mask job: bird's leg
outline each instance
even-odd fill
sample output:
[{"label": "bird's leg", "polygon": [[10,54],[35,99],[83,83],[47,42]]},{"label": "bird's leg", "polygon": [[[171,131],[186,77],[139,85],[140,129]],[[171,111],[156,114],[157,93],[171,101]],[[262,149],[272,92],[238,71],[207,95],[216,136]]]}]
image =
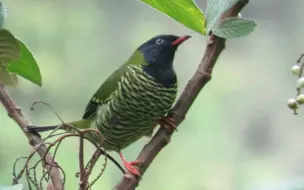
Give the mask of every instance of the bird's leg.
[{"label": "bird's leg", "polygon": [[170,116],[166,116],[158,120],[157,121],[152,127],[153,130],[151,131],[152,132],[146,135],[148,137],[152,137],[153,131],[157,126],[157,125],[161,125],[159,126],[166,128],[168,130],[172,130],[173,128],[176,132],[177,130],[177,128],[175,123],[176,123],[174,119]]},{"label": "bird's leg", "polygon": [[142,163],[140,161],[136,160],[137,161],[128,162],[124,157],[120,151],[119,154],[119,155],[122,161],[124,166],[128,171],[129,172],[134,175],[136,176],[140,176],[140,174],[138,170],[133,166],[136,165],[141,165]]},{"label": "bird's leg", "polygon": [[173,129],[177,131],[176,122],[173,118],[174,117],[169,116],[165,116],[165,117],[159,120],[158,119],[158,124],[159,124],[169,130],[172,130]]}]

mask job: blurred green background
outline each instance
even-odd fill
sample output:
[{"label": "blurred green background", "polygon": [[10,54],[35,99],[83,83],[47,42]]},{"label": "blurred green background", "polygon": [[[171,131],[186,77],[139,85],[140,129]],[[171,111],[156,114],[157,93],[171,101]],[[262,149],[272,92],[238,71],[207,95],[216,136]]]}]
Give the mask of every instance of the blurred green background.
[{"label": "blurred green background", "polygon": [[[296,80],[291,74],[290,69],[303,51],[304,40],[303,35],[304,27],[302,20],[304,0],[287,1],[281,0],[251,0],[249,5],[242,11],[242,16],[254,19],[258,24],[257,28],[250,36],[235,40],[228,41],[227,48],[220,57],[214,71],[213,79],[200,94],[179,129],[174,135],[171,142],[158,156],[144,176],[138,189],[149,190],[204,190],[237,190],[269,188],[299,178],[304,182],[303,109],[297,117],[287,108],[286,101],[295,95],[295,86]],[[193,38],[180,47],[175,60],[175,67],[178,74],[180,92],[194,73],[202,57],[206,42],[205,37],[191,31],[178,23],[135,0],[92,0],[88,1],[72,0],[3,0],[8,9],[8,16],[5,26],[26,43],[33,52],[39,64],[43,78],[43,86],[40,88],[21,78],[19,88],[9,89],[10,93],[32,122],[37,125],[48,124],[55,124],[59,122],[54,115],[47,107],[39,105],[35,111],[30,111],[31,102],[42,99],[52,105],[66,122],[80,118],[89,99],[105,78],[124,62],[140,44],[156,34],[169,33],[178,35],[191,34]],[[0,184],[10,185],[12,181],[12,168],[15,158],[30,154],[31,148],[21,130],[7,117],[7,113],[0,107]],[[57,161],[64,167],[67,176],[66,189],[77,189],[77,179],[74,174],[78,171],[78,140],[70,139],[64,142],[57,157]],[[109,162],[105,173],[92,189],[112,189],[122,176],[114,165]],[[143,146],[150,139],[145,138],[123,151],[128,160],[134,160]],[[91,156],[93,149],[89,144],[86,151],[87,158]],[[204,10],[206,2],[198,0],[198,5]],[[98,163],[101,168],[103,159]],[[99,172],[97,166],[94,175]],[[116,153],[111,154],[117,158]],[[21,161],[18,168],[22,166]]]}]

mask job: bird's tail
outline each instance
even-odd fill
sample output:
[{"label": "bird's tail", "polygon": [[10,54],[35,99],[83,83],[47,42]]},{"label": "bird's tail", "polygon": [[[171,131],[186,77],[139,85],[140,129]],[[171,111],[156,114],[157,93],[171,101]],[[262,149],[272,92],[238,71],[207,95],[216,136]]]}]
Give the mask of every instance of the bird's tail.
[{"label": "bird's tail", "polygon": [[[60,129],[65,130],[69,132],[70,130],[72,133],[72,129],[63,125],[59,124],[61,125],[45,126],[29,126],[25,128],[24,129],[24,130],[35,134],[39,136],[40,136],[39,133],[42,132],[53,130],[60,126],[61,126]],[[91,120],[87,119],[81,119],[83,120],[74,121],[67,123],[66,124],[70,125],[78,129],[85,129],[90,128],[91,124]],[[124,175],[125,173],[125,172],[123,168],[120,165],[113,157],[108,154],[103,150],[102,154],[106,156],[108,158],[121,170]]]},{"label": "bird's tail", "polygon": [[[35,133],[45,132],[47,131],[54,130],[60,126],[62,127],[58,128],[67,131],[72,131],[72,129],[64,125],[60,124],[61,125],[44,126],[29,126],[23,129],[26,130],[24,131]],[[90,128],[91,124],[91,120],[83,119],[82,120],[74,121],[67,123],[67,124],[72,126],[78,129],[85,129]]]}]

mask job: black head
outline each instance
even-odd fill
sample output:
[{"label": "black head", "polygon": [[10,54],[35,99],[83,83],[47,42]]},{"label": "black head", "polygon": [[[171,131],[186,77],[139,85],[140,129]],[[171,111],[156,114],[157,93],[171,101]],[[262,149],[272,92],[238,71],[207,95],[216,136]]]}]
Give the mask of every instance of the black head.
[{"label": "black head", "polygon": [[173,69],[173,61],[175,53],[179,45],[191,37],[187,35],[180,37],[173,35],[159,35],[154,37],[143,44],[136,50],[140,51],[143,54],[147,65],[143,65],[144,71],[155,79],[159,83],[167,87],[175,84],[177,80],[176,75]]},{"label": "black head", "polygon": [[179,37],[174,35],[158,35],[149,40],[140,46],[137,50],[144,54],[145,59],[147,62],[149,66],[151,66],[165,69],[172,66],[173,61],[175,53],[178,47],[178,46],[191,37],[191,36],[186,35],[186,36]]}]

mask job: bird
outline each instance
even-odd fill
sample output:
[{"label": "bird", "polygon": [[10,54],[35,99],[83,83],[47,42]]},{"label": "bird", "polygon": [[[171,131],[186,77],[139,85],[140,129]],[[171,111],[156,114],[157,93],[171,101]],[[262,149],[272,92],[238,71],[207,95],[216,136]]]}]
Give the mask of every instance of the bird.
[{"label": "bird", "polygon": [[[141,138],[145,136],[151,137],[154,129],[158,124],[166,124],[172,129],[176,128],[175,122],[173,118],[167,115],[174,103],[177,95],[178,82],[176,73],[173,66],[174,57],[177,50],[180,45],[191,37],[190,35],[179,36],[168,34],[160,34],[146,41],[136,49],[126,62],[111,74],[94,94],[87,105],[82,119],[68,123],[79,129],[93,128],[99,130],[104,137],[103,148],[108,151],[116,151],[119,155],[124,166],[131,175],[140,176],[139,172],[134,166],[141,164],[140,159],[129,163],[123,155],[122,150]],[[37,133],[56,129],[59,125],[51,126],[28,126],[25,130],[29,132],[33,132]],[[92,132],[89,137],[96,142],[100,142],[100,136]],[[62,129],[69,130],[63,125]]]}]

